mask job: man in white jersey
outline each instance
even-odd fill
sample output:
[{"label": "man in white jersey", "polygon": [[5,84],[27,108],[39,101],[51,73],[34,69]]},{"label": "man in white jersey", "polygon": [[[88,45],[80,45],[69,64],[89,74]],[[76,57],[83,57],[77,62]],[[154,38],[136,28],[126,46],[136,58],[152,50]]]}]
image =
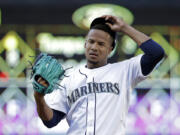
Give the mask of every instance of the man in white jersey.
[{"label": "man in white jersey", "polygon": [[[64,78],[61,84],[63,88],[55,90],[50,94],[44,95],[35,91],[34,95],[37,106],[37,110],[40,117],[45,125],[50,128],[57,125],[63,118],[66,118],[69,125],[69,129],[66,135],[125,135],[125,129],[126,117],[128,110],[130,93],[133,88],[141,81],[145,79],[155,66],[164,56],[164,50],[155,42],[146,35],[127,24],[120,18],[114,16],[106,15],[94,20],[86,37],[85,46],[85,53],[87,64],[74,71],[70,74],[70,77]],[[144,52],[144,55],[140,55],[127,60],[111,64],[107,63],[108,56],[109,56],[115,45],[115,38],[116,32],[121,32],[132,38]],[[45,80],[40,77],[38,80],[39,83],[45,86],[47,85]]]}]

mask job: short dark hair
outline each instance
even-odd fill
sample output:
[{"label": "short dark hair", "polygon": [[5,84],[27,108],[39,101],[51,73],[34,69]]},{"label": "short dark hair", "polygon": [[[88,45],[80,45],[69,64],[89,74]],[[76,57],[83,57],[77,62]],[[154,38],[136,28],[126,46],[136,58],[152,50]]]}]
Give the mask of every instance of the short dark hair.
[{"label": "short dark hair", "polygon": [[113,41],[112,46],[114,50],[116,44],[116,42],[115,44],[116,36],[116,32],[112,30],[111,29],[106,23],[113,23],[107,20],[105,20],[105,18],[98,17],[100,18],[95,18],[92,22],[90,26],[90,29],[97,29],[102,30],[106,32],[112,37]]}]

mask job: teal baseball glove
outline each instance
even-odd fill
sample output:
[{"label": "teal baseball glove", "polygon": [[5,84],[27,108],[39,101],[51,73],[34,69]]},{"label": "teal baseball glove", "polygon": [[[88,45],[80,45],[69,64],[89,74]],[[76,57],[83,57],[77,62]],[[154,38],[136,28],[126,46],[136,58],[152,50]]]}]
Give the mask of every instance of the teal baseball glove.
[{"label": "teal baseball glove", "polygon": [[[65,71],[62,67],[62,66],[54,57],[50,56],[49,56],[45,53],[41,53],[36,59],[34,64],[32,68],[32,76],[33,82],[32,82],[34,90],[40,93],[45,94],[50,93],[54,90],[58,83],[58,82],[63,76],[65,72]],[[43,84],[38,83],[38,80],[40,77],[46,81],[48,85],[46,86],[48,87],[41,85]]]}]

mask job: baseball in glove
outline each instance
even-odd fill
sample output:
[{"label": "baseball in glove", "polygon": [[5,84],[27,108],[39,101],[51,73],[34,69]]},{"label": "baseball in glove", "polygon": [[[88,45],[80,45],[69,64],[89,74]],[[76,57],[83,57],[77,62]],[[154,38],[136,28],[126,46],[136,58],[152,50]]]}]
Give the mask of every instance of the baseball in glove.
[{"label": "baseball in glove", "polygon": [[[49,55],[45,53],[41,53],[36,59],[34,64],[32,68],[32,76],[33,82],[32,82],[34,90],[40,93],[45,94],[50,93],[54,90],[58,83],[58,82],[63,76],[65,72],[65,71],[62,66],[54,57],[50,56]],[[43,84],[38,83],[38,80],[40,77],[46,81],[48,85],[46,86],[48,87],[41,85]]]}]

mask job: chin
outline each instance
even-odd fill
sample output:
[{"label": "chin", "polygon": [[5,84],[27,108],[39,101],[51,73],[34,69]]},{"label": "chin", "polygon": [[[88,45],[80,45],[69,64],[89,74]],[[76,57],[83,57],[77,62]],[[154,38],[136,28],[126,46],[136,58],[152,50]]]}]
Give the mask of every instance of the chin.
[{"label": "chin", "polygon": [[95,65],[98,64],[98,61],[92,60],[88,60],[88,62]]}]

